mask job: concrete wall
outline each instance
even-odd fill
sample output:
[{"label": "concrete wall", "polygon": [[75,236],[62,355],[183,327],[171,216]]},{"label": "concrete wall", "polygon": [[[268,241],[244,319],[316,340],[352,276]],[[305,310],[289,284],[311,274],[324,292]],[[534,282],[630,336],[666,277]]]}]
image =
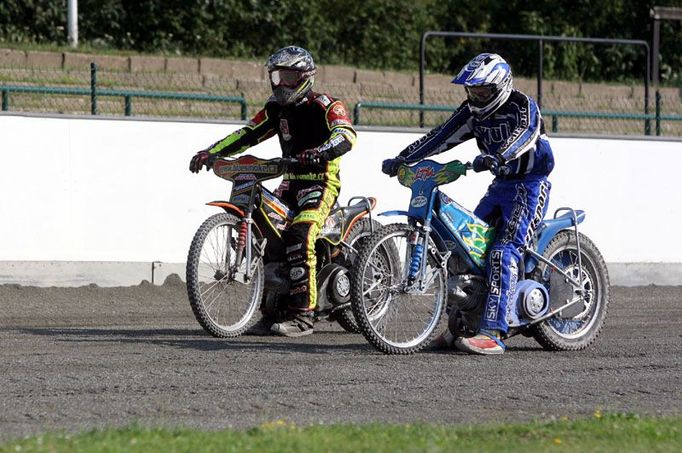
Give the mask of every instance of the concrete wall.
[{"label": "concrete wall", "polygon": [[[226,198],[230,184],[209,173],[191,174],[186,167],[194,152],[225,136],[240,125],[95,119],[46,118],[0,115],[0,194],[0,283],[67,285],[94,283],[105,285],[134,284],[151,279],[151,262],[164,262],[155,269],[157,282],[170,272],[181,273],[189,244],[198,224],[218,210],[204,205],[207,201]],[[679,170],[682,166],[682,143],[671,141],[588,139],[552,137],[557,162],[550,201],[550,211],[567,205],[587,211],[587,220],[580,228],[596,242],[609,264],[615,284],[682,284],[682,242],[677,240],[682,214],[679,198]],[[406,207],[409,191],[380,173],[380,163],[419,137],[422,133],[361,131],[356,149],[343,159],[341,202],[355,195],[370,195],[379,197],[378,211]],[[486,174],[473,174],[442,189],[472,210],[491,179]],[[470,160],[477,154],[473,142],[440,156],[439,160]],[[278,144],[275,138],[251,150],[254,154],[270,158],[279,154]]]}]

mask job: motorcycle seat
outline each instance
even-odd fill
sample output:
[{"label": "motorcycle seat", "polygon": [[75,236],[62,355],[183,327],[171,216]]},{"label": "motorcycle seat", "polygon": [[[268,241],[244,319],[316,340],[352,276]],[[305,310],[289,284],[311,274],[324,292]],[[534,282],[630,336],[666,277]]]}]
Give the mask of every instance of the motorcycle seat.
[{"label": "motorcycle seat", "polygon": [[344,220],[344,225],[351,225],[357,217],[363,215],[374,208],[376,204],[376,199],[373,197],[367,197],[366,199],[362,199],[348,206],[341,208],[343,212]]}]

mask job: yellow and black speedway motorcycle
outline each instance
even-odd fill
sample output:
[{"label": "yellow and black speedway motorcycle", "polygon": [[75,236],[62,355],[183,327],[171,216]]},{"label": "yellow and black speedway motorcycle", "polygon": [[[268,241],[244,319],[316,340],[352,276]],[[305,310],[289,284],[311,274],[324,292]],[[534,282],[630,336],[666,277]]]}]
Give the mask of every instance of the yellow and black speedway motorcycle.
[{"label": "yellow and black speedway motorcycle", "polygon": [[[212,201],[208,205],[224,208],[224,212],[209,217],[199,228],[194,237],[189,250],[186,271],[188,297],[196,319],[207,332],[217,337],[235,337],[241,335],[258,319],[257,312],[277,318],[289,293],[289,284],[284,245],[281,234],[291,223],[293,215],[288,206],[273,193],[262,186],[262,182],[281,176],[296,160],[291,158],[261,159],[248,155],[233,159],[218,158],[213,165],[215,175],[233,182],[230,201]],[[335,206],[330,213],[316,242],[318,299],[314,314],[316,320],[325,319],[338,322],[346,331],[359,332],[350,305],[350,283],[348,273],[355,260],[359,243],[379,226],[370,216],[376,200],[369,197],[353,197],[346,207]]]}]

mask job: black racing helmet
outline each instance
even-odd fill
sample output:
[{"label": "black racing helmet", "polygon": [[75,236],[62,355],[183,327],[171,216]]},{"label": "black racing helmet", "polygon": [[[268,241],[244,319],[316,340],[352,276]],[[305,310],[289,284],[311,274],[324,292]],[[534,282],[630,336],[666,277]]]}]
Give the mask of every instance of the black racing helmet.
[{"label": "black racing helmet", "polygon": [[273,93],[275,98],[279,104],[285,105],[294,103],[306,95],[313,85],[316,68],[311,54],[306,50],[300,47],[294,46],[289,46],[280,49],[270,56],[266,64]]}]

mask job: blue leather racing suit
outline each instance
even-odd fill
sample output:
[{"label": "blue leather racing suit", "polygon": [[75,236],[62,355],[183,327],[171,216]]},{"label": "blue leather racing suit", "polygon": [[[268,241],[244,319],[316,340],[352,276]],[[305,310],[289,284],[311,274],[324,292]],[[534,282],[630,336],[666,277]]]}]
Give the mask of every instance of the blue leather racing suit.
[{"label": "blue leather racing suit", "polygon": [[547,178],[554,166],[554,157],[544,130],[544,124],[536,101],[519,91],[513,89],[506,102],[485,118],[476,118],[470,111],[466,100],[446,122],[435,128],[399,153],[409,164],[445,151],[474,137],[482,155],[491,155],[510,169],[507,175],[496,176],[474,212],[476,216],[496,227],[496,237],[487,255],[487,273],[489,292],[480,325],[481,329],[492,329],[508,332],[507,309],[509,301],[515,293],[523,249],[532,241],[535,232],[546,212],[551,185]]}]

